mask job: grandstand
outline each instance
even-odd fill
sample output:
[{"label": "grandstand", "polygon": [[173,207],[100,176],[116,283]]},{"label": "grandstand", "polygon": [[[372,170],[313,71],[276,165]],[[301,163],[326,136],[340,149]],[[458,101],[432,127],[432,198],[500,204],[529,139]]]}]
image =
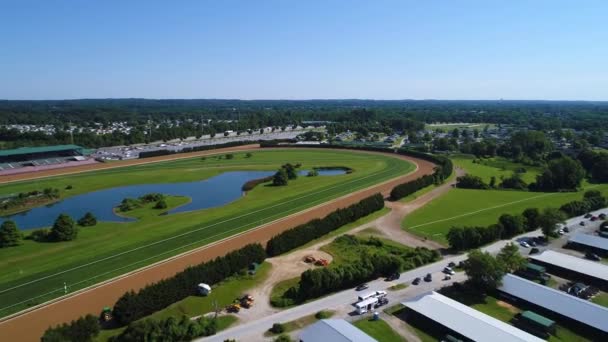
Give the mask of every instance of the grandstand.
[{"label": "grandstand", "polygon": [[0,151],[0,175],[34,171],[44,169],[64,167],[78,164],[94,162],[83,156],[84,150],[82,147],[75,145],[57,145],[55,146],[33,147],[26,147]]}]

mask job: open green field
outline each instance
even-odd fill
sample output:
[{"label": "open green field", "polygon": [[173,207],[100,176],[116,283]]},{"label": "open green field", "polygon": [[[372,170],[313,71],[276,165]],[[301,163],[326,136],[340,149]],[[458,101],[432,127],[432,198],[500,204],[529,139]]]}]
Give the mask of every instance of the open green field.
[{"label": "open green field", "polygon": [[367,334],[375,339],[380,342],[405,342],[406,340],[394,331],[387,323],[382,320],[376,320],[376,321],[369,319],[365,318],[354,322],[355,326]]},{"label": "open green field", "polygon": [[[511,191],[486,190],[453,189],[444,195],[434,200],[406,217],[402,224],[405,229],[415,234],[446,243],[445,236],[452,226],[486,226],[497,222],[501,214],[519,214],[529,207],[543,208],[550,207],[558,207],[567,202],[581,199],[583,195],[582,191],[570,193],[546,193]],[[602,191],[603,195],[608,195],[608,184],[586,188]]]},{"label": "open green field", "polygon": [[18,247],[0,249],[0,317],[64,294],[64,281],[69,292],[82,288],[183,252],[230,236],[336,198],[410,172],[415,168],[411,163],[391,157],[346,151],[334,151],[307,149],[253,151],[253,157],[247,158],[244,153],[235,153],[231,160],[208,157],[204,160],[196,158],[30,181],[0,186],[0,195],[51,187],[63,189],[72,184],[72,190],[62,192],[62,197],[121,185],[202,180],[226,171],[241,170],[275,170],[287,162],[302,164],[302,168],[342,166],[354,169],[352,173],[338,176],[300,177],[284,188],[260,185],[243,197],[225,206],[197,211],[161,216],[150,210],[137,213],[140,218],[137,222],[121,223],[100,222],[97,226],[82,228],[76,241],[57,243],[39,243],[28,240]]},{"label": "open green field", "polygon": [[[464,169],[469,173],[482,178],[487,183],[489,183],[492,176],[496,177],[497,186],[500,183],[501,177],[510,177],[518,168],[525,168],[526,172],[521,174],[523,180],[528,184],[535,181],[536,177],[540,172],[540,168],[536,167],[524,165],[512,162],[504,158],[499,157],[483,159],[475,159],[474,157],[465,155],[458,155],[457,157],[451,158],[455,165]],[[478,160],[478,162],[473,161]]]},{"label": "open green field", "polygon": [[[527,208],[534,207],[539,208],[558,207],[570,201],[582,199],[584,190],[593,189],[602,191],[603,195],[608,195],[608,184],[594,185],[585,183],[583,191],[564,193],[546,193],[519,191],[499,190],[453,189],[407,216],[402,223],[403,228],[414,234],[438,241],[447,244],[446,235],[452,226],[485,226],[496,223],[502,214],[520,214]],[[453,159],[455,164],[463,168],[470,174],[482,177],[488,183],[492,175],[496,176],[499,183],[499,175],[509,176],[513,170],[519,167],[524,167],[528,170],[522,177],[527,181],[532,181],[539,170],[508,161],[501,158],[484,159],[484,164],[472,163],[472,159],[459,156]]]}]

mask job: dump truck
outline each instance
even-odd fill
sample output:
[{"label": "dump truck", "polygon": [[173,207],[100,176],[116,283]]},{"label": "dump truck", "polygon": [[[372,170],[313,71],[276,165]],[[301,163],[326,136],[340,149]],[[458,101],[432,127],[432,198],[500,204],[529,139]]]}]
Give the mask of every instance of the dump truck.
[{"label": "dump truck", "polygon": [[329,264],[328,260],[324,259],[318,259],[315,263],[315,265],[319,266],[323,266],[323,267],[328,265]]}]

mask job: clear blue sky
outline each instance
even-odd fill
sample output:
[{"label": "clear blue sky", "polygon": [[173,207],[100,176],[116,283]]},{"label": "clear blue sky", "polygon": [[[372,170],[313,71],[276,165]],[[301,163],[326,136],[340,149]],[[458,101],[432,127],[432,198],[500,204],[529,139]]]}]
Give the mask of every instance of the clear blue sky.
[{"label": "clear blue sky", "polygon": [[304,99],[319,98],[418,99],[563,99],[608,100],[608,1],[515,0],[509,1],[398,1],[308,0],[304,1],[222,0],[211,1],[59,0],[0,0],[0,99],[46,99],[123,97],[176,98]]}]

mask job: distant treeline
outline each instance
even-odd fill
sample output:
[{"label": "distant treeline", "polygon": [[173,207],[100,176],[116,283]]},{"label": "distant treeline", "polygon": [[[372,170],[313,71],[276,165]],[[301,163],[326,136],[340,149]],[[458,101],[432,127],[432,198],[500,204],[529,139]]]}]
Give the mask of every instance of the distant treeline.
[{"label": "distant treeline", "polygon": [[267,253],[270,257],[280,255],[305,244],[330,232],[346,224],[350,223],[381,209],[384,207],[384,201],[382,195],[375,194],[360,201],[346,208],[338,209],[321,219],[315,219],[291,229],[285,231],[275,236],[268,241],[266,249]]}]

